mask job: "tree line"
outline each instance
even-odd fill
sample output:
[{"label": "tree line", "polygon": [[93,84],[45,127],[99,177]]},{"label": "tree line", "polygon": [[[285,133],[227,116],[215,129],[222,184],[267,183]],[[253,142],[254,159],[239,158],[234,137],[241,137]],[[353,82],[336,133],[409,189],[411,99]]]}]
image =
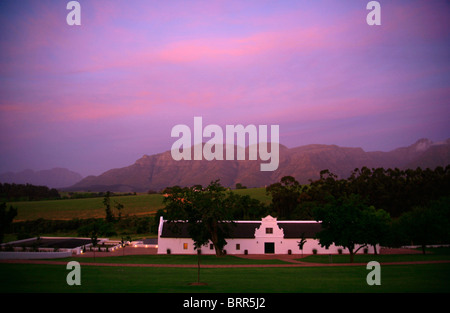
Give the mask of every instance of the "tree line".
[{"label": "tree line", "polygon": [[30,184],[0,183],[0,202],[32,201],[52,200],[69,199],[77,199],[90,198],[105,197],[108,193],[108,197],[132,195],[136,195],[136,192],[130,193],[116,193],[108,191],[106,192],[69,192],[61,194],[57,189],[44,186],[39,186]]},{"label": "tree line", "polygon": [[37,186],[29,184],[18,184],[0,183],[0,202],[26,201],[51,200],[61,199],[60,193],[56,189],[45,186]]},{"label": "tree line", "polygon": [[371,169],[366,167],[355,169],[347,179],[340,179],[328,170],[320,171],[320,178],[305,185],[301,185],[291,176],[283,177],[280,181],[267,187],[266,191],[272,195],[271,211],[281,219],[312,219],[322,221],[323,230],[317,234],[322,246],[328,246],[332,243],[343,246],[348,249],[352,260],[356,245],[374,245],[379,244],[392,247],[411,244],[420,245],[425,253],[425,245],[450,243],[450,166],[438,167],[434,170],[418,168],[414,170],[386,169],[381,168]]},{"label": "tree line", "polygon": [[320,178],[305,185],[301,185],[291,176],[285,176],[277,183],[268,186],[266,190],[272,197],[271,210],[281,219],[313,219],[312,209],[329,201],[330,197],[337,198],[348,197],[353,194],[359,196],[361,200],[378,209],[383,209],[393,218],[397,218],[419,206],[425,206],[433,201],[450,196],[450,165],[445,168],[438,166],[435,170],[418,168],[414,170],[386,169],[382,168],[370,169],[366,167],[355,169],[347,179],[340,179],[328,170],[320,171]]}]

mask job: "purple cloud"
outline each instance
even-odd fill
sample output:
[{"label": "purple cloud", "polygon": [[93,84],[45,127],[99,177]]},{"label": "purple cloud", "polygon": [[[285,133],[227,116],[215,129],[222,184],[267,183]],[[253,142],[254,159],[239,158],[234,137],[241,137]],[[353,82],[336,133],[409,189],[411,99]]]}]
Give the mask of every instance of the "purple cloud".
[{"label": "purple cloud", "polygon": [[382,26],[368,26],[365,19],[368,12],[361,1],[285,1],[281,2],[263,1],[132,1],[82,1],[82,26],[73,28],[65,24],[66,3],[6,0],[0,3],[0,81],[0,143],[3,148],[0,171],[44,168],[63,166],[86,174],[98,174],[110,168],[128,165],[141,156],[165,151],[171,148],[170,129],[177,124],[191,124],[194,116],[203,116],[206,124],[279,124],[281,143],[291,147],[311,143],[322,143],[362,147],[367,150],[386,150],[409,144],[422,137],[440,140],[449,137],[449,80],[450,24],[448,20],[449,4],[445,1],[408,1],[382,2]]}]

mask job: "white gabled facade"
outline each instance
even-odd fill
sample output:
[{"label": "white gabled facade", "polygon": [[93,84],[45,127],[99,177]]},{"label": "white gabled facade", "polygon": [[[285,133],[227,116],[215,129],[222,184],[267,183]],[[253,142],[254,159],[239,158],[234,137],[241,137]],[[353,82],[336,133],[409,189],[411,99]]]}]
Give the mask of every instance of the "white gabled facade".
[{"label": "white gabled facade", "polygon": [[[315,235],[321,228],[321,223],[314,221],[279,221],[275,218],[269,215],[260,221],[235,221],[236,226],[233,229],[231,238],[226,238],[227,245],[223,249],[229,254],[313,254],[315,249],[317,254],[338,254],[340,249],[343,254],[349,253],[347,249],[333,245],[328,248],[321,247],[318,240],[314,239]],[[188,237],[187,233],[186,224],[181,222],[177,223],[178,231],[171,230],[168,223],[161,216],[158,232],[158,254],[196,254],[197,252],[194,248],[193,240]],[[211,242],[201,248],[201,254],[215,254],[215,250]],[[306,241],[302,250],[299,247],[299,243],[303,237]],[[373,253],[373,247],[367,246],[368,253]],[[364,253],[364,249],[360,249],[357,253]]]}]

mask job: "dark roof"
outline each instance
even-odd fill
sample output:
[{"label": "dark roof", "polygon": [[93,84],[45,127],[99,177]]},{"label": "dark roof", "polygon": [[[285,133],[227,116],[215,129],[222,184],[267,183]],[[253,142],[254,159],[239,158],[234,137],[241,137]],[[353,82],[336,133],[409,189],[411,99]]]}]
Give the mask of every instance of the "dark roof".
[{"label": "dark roof", "polygon": [[[284,230],[284,238],[302,238],[303,235],[306,238],[314,238],[316,233],[321,230],[321,223],[311,222],[312,223],[278,222],[278,226]],[[188,231],[188,224],[183,222],[169,222],[165,221],[162,229],[161,238],[190,238]],[[230,229],[231,231],[229,238],[254,238],[255,230],[261,226],[261,222],[250,222],[240,223],[238,222],[233,224]]]},{"label": "dark roof", "polygon": [[261,223],[260,222],[257,222],[253,223],[234,223],[235,227],[231,227],[231,238],[254,238],[255,230],[260,227]]},{"label": "dark roof", "polygon": [[310,223],[288,223],[278,222],[278,226],[283,229],[284,233],[284,238],[302,238],[303,236],[306,238],[314,238],[317,233],[323,229],[321,223],[312,222]]},{"label": "dark roof", "polygon": [[[92,244],[92,239],[68,238],[40,238],[39,240],[35,239],[25,241],[18,243],[12,244],[12,246],[21,247],[32,247],[34,246],[42,248],[64,248],[71,249],[85,245]],[[99,240],[96,241],[99,242]]]},{"label": "dark roof", "polygon": [[156,244],[158,243],[158,239],[156,238],[145,238],[147,239],[143,239],[143,244],[150,245]]},{"label": "dark roof", "polygon": [[164,223],[162,229],[161,236],[159,237],[166,238],[188,238],[190,237],[188,233],[188,224],[181,222],[170,222],[164,221]]},{"label": "dark roof", "polygon": [[[190,238],[188,231],[188,224],[181,222],[164,222],[164,224],[161,235],[162,238]],[[235,223],[231,225],[230,230],[230,238],[254,238],[255,229],[259,227],[261,223],[259,222],[255,222],[253,223]]]}]

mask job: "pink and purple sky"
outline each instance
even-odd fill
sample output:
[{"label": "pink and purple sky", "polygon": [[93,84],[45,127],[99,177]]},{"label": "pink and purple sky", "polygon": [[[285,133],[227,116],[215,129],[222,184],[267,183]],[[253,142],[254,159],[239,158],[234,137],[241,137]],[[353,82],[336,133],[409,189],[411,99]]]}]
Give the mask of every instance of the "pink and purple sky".
[{"label": "pink and purple sky", "polygon": [[66,22],[68,1],[29,1],[1,0],[0,8],[0,172],[65,167],[84,175],[97,175],[109,169],[130,165],[144,154],[154,154],[169,150],[176,139],[170,137],[171,129],[178,124],[193,125],[193,116],[202,116],[204,124],[280,125],[280,142],[288,147],[319,143],[386,151],[409,145],[423,137],[438,141],[450,138],[450,2],[446,0],[380,1],[382,26],[369,26],[366,22],[368,0],[322,1],[229,0],[217,1],[81,0],[81,26],[69,26]]}]

